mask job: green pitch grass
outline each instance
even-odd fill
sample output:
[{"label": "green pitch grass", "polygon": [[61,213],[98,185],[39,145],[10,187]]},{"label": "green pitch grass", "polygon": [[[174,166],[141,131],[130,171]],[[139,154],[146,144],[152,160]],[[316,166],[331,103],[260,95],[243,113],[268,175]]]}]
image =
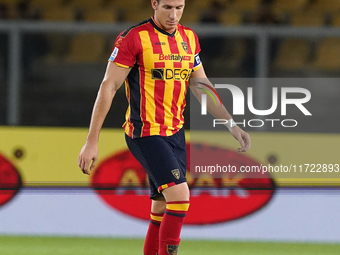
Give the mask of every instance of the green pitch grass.
[{"label": "green pitch grass", "polygon": [[[79,254],[84,255],[142,255],[143,240],[139,239],[124,239],[102,238],[47,237],[16,237],[0,236],[0,255],[75,255]],[[298,243],[275,243],[253,242],[235,242],[213,241],[202,241],[182,240],[178,254],[181,255],[336,255],[340,254],[340,244],[320,244]]]}]

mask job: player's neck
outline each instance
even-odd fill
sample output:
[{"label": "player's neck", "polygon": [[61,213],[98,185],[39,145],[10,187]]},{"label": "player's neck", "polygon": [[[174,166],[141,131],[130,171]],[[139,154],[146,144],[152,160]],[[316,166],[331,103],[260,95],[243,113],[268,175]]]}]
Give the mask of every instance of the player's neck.
[{"label": "player's neck", "polygon": [[160,25],[160,22],[158,22],[156,17],[154,16],[153,15],[153,19],[156,25],[165,31],[171,34],[176,31],[176,28],[171,30],[167,30],[163,28],[164,27]]}]

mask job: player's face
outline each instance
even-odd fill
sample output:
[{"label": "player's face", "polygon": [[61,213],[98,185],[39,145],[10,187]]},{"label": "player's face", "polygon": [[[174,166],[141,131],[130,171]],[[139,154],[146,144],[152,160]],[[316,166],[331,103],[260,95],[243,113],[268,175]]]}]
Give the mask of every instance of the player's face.
[{"label": "player's face", "polygon": [[155,20],[164,30],[169,31],[171,32],[175,30],[182,16],[185,4],[185,0],[160,0],[159,3],[155,0],[151,0],[152,6],[155,11]]}]

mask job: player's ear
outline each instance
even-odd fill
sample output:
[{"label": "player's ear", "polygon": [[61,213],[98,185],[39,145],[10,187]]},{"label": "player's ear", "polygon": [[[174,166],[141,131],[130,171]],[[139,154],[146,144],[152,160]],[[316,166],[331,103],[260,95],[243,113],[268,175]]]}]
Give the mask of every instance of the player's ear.
[{"label": "player's ear", "polygon": [[157,9],[158,1],[159,0],[151,0],[151,4],[153,9],[156,10]]}]

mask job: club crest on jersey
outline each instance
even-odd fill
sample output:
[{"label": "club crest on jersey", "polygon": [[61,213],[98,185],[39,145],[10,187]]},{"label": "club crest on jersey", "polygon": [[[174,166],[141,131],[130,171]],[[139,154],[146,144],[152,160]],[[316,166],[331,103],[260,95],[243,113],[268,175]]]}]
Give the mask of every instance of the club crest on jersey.
[{"label": "club crest on jersey", "polygon": [[175,169],[171,171],[173,175],[176,179],[179,179],[180,178],[180,174],[179,169]]},{"label": "club crest on jersey", "polygon": [[169,255],[177,255],[178,253],[178,249],[179,245],[169,245],[168,243],[167,247],[167,251]]},{"label": "club crest on jersey", "polygon": [[188,44],[185,42],[183,42],[181,43],[183,48],[186,53],[188,53]]}]

